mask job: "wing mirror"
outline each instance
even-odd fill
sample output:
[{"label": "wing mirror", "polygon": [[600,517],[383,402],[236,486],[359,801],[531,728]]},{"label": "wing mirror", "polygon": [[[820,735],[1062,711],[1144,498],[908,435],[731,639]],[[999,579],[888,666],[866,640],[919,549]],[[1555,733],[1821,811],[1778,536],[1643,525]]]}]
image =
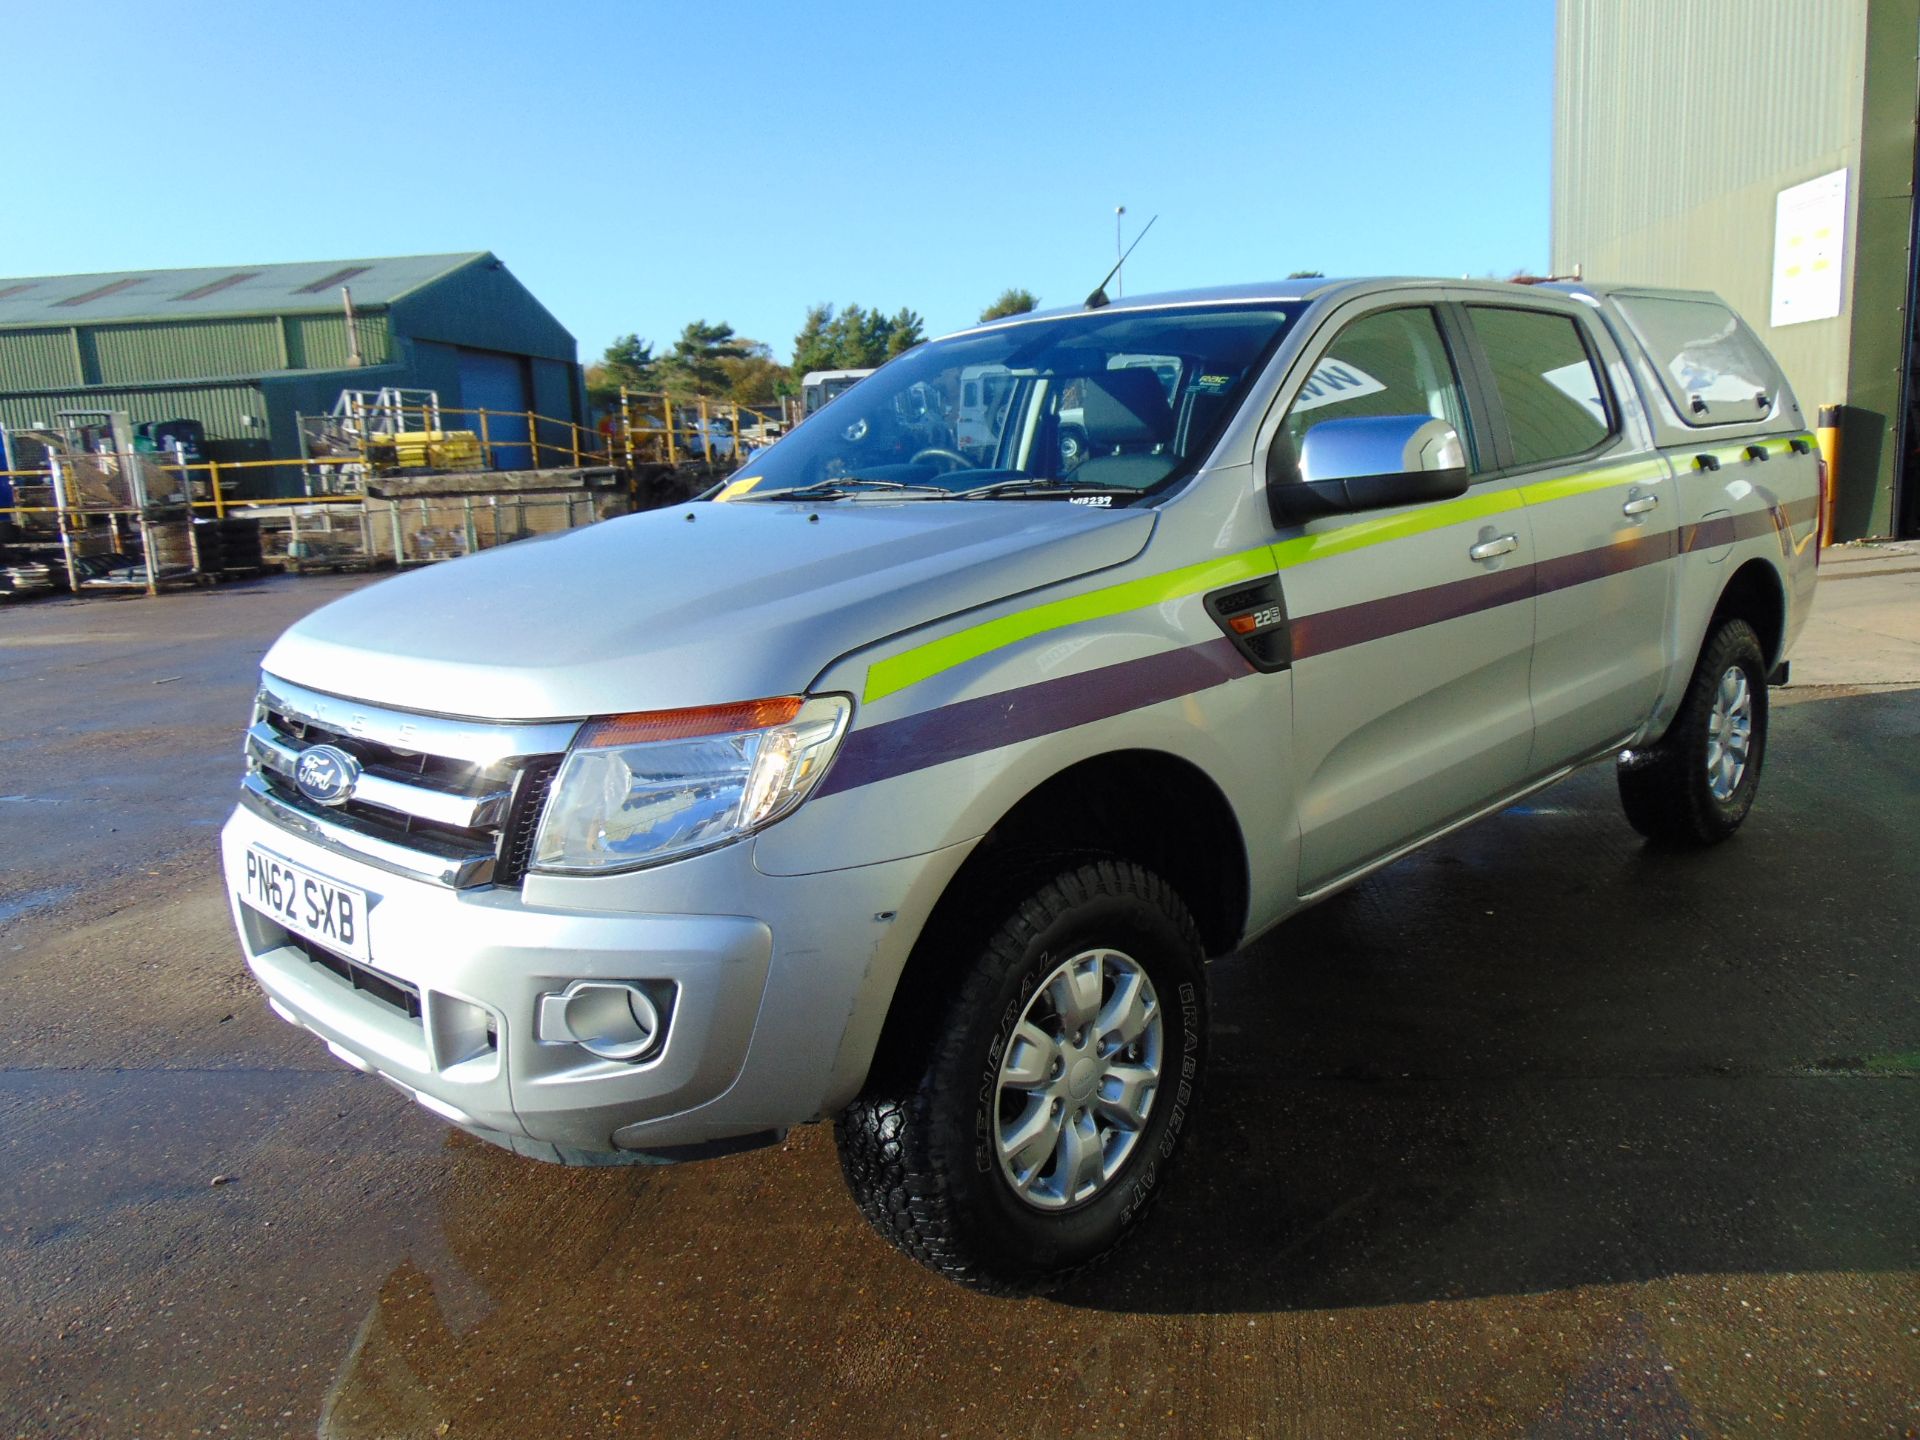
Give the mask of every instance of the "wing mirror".
[{"label": "wing mirror", "polygon": [[1389,415],[1326,420],[1309,429],[1296,454],[1284,429],[1275,439],[1268,456],[1267,493],[1275,526],[1286,526],[1321,517],[1457,497],[1468,489],[1469,478],[1462,439],[1452,425],[1429,415]]}]

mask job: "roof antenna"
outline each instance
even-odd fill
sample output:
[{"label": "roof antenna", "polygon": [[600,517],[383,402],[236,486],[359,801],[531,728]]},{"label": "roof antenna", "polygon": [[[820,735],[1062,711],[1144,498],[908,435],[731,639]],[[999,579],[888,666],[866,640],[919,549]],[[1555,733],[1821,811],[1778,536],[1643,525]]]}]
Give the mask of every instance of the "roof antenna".
[{"label": "roof antenna", "polygon": [[1149,220],[1097,288],[1085,301],[1085,308],[1092,310],[1104,307],[1111,303],[1106,291],[1106,286],[1120,271],[1126,258],[1128,258],[1158,218],[1157,214]]}]

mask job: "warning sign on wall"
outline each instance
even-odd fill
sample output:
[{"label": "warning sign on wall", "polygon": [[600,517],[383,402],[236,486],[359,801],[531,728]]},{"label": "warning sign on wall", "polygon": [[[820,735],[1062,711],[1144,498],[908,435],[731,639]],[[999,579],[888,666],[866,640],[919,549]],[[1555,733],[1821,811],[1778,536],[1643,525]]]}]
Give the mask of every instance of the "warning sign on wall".
[{"label": "warning sign on wall", "polygon": [[1777,199],[1770,323],[1776,327],[1839,316],[1842,302],[1847,170],[1842,169],[1779,192]]}]

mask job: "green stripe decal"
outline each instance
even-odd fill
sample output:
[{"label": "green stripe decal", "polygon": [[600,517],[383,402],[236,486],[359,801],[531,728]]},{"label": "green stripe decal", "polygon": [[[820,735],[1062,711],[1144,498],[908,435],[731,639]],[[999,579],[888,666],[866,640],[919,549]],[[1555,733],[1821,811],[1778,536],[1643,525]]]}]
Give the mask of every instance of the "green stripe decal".
[{"label": "green stripe decal", "polygon": [[1274,561],[1269,547],[1263,547],[1053,601],[1014,614],[1003,616],[921,645],[874,663],[869,669],[863,699],[870,703],[994,650],[1055,629],[1134,610],[1271,574]]},{"label": "green stripe decal", "polygon": [[1523,500],[1518,490],[1505,490],[1422,507],[1414,511],[1357,521],[1325,534],[1302,536],[1276,543],[1271,549],[1273,564],[1281,569],[1469,521],[1489,517],[1522,507]]},{"label": "green stripe decal", "polygon": [[[1308,562],[1431,531],[1609,487],[1665,478],[1669,472],[1664,460],[1628,462],[1496,492],[1467,496],[1403,513],[1360,520],[1324,534],[1301,536],[1172,571],[1097,589],[989,620],[878,661],[869,668],[863,698],[871,703],[987,653],[1043,633],[1256,579]],[[1744,459],[1744,445],[1720,453],[1726,460]],[[1778,441],[1782,454],[1790,442]]]},{"label": "green stripe decal", "polygon": [[1669,470],[1664,462],[1637,462],[1601,470],[1584,472],[1525,486],[1521,492],[1527,504],[1533,505],[1590,493],[1618,485],[1665,479]]}]

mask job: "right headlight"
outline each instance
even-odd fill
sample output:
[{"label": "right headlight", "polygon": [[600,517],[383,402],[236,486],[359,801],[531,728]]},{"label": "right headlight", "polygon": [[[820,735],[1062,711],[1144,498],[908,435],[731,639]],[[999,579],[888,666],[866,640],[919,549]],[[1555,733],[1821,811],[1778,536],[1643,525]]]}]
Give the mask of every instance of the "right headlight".
[{"label": "right headlight", "polygon": [[532,866],[544,872],[585,873],[640,867],[716,847],[768,825],[799,805],[824,771],[844,733],[852,706],[844,696],[792,696],[695,709],[628,714],[590,721],[579,732],[556,777],[537,833]]}]

